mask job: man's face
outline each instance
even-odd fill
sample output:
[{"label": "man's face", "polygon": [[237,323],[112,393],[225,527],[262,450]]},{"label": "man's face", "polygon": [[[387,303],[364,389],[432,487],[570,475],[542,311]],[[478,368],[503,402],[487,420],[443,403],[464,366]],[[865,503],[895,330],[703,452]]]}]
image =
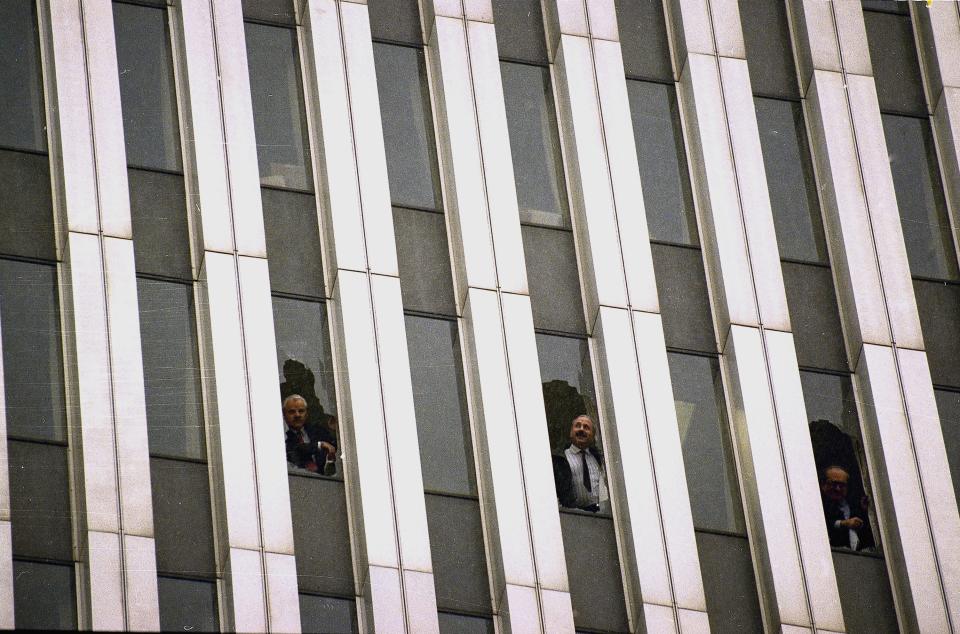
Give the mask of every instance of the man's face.
[{"label": "man's face", "polygon": [[572,423],[569,436],[571,443],[580,449],[584,449],[593,445],[595,434],[593,422],[588,416],[578,416]]},{"label": "man's face", "polygon": [[821,483],[821,491],[825,498],[834,502],[839,503],[843,501],[847,496],[849,475],[844,469],[837,467],[831,467],[826,471],[824,480]]},{"label": "man's face", "polygon": [[283,409],[283,414],[284,420],[289,428],[299,432],[304,426],[307,419],[307,407],[306,402],[302,399],[294,399],[289,401]]}]

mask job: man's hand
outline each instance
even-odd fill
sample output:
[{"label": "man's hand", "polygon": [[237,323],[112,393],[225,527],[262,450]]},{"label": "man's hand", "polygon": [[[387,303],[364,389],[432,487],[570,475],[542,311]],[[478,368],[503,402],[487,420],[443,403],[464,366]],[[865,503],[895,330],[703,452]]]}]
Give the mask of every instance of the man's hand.
[{"label": "man's hand", "polygon": [[336,456],[336,449],[331,443],[324,441],[320,441],[318,444],[319,449],[326,452],[326,460],[331,461],[335,460]]},{"label": "man's hand", "polygon": [[851,518],[839,521],[840,526],[848,529],[859,530],[863,525],[863,520],[857,517],[851,517]]}]

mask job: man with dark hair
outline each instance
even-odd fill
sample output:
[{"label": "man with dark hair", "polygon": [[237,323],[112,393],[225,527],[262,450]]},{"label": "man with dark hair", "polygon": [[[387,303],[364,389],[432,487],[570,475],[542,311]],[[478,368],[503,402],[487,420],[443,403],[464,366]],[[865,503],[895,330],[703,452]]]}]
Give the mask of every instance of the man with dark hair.
[{"label": "man with dark hair", "polygon": [[298,394],[291,394],[283,400],[282,410],[284,419],[287,462],[299,468],[325,475],[334,475],[336,471],[336,435],[325,425],[307,425],[309,414],[306,400]]},{"label": "man with dark hair", "polygon": [[822,470],[820,485],[824,514],[831,546],[847,548],[856,551],[874,546],[869,524],[869,517],[867,511],[867,498],[863,496],[855,509],[848,502],[848,484],[850,477],[848,470],[840,465],[831,465]]},{"label": "man with dark hair", "polygon": [[609,499],[604,471],[602,454],[595,446],[595,423],[588,415],[579,415],[572,421],[569,433],[570,444],[561,455],[553,455],[553,467],[558,499],[561,506],[568,508],[577,508],[589,512],[609,511]]}]

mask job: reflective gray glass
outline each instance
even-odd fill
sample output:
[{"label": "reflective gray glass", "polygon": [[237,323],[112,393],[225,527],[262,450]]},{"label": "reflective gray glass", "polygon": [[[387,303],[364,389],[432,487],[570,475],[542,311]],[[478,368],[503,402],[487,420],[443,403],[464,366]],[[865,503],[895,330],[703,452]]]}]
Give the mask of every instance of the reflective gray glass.
[{"label": "reflective gray glass", "polygon": [[928,119],[883,114],[882,119],[907,253],[913,276],[940,279],[958,279],[957,257],[954,249],[935,149]]},{"label": "reflective gray glass", "polygon": [[324,296],[321,248],[321,238],[319,229],[316,199],[314,195],[302,192],[263,188],[261,195],[267,251],[269,255],[270,290],[308,296],[319,297]]},{"label": "reflective gray glass", "polygon": [[800,98],[799,90],[792,49],[786,3],[767,0],[739,0],[739,11],[747,55],[749,72],[752,88],[755,94],[759,94],[789,98]]},{"label": "reflective gray glass", "polygon": [[[561,453],[570,445],[569,431],[572,420],[580,414],[587,414],[597,420],[596,398],[588,343],[586,339],[559,336],[537,333],[536,338],[551,450]],[[599,448],[599,426],[596,427],[597,439],[596,444]]]},{"label": "reflective gray glass", "polygon": [[187,280],[192,279],[192,269],[185,183],[185,176],[151,170],[132,169],[128,170],[131,218],[133,227],[135,262],[137,272]]},{"label": "reflective gray glass", "polygon": [[194,316],[193,290],[190,285],[139,278],[137,281],[149,442],[151,454],[175,457],[203,459],[205,455],[202,403],[197,337]]},{"label": "reflective gray glass", "polygon": [[303,592],[325,595],[352,596],[354,589],[351,546],[347,518],[347,505],[344,481],[316,475],[304,470],[290,471],[288,480],[299,590]]},{"label": "reflective gray glass", "polygon": [[821,221],[815,181],[806,140],[803,112],[800,103],[773,99],[755,98],[755,106],[763,156],[780,257],[786,259],[824,263],[828,262],[827,249]]},{"label": "reflective gray glass", "polygon": [[73,558],[67,446],[11,440],[8,445],[10,500],[10,514],[14,555],[19,557],[69,561]]},{"label": "reflective gray glass", "polygon": [[367,3],[369,14],[371,34],[374,40],[378,40],[405,43],[415,45],[422,45],[420,18],[417,0],[372,0]]},{"label": "reflective gray glass", "polygon": [[651,245],[657,287],[663,323],[665,340],[668,347],[716,354],[718,346],[715,336],[702,253],[700,249],[657,243]]},{"label": "reflective gray glass", "polygon": [[509,59],[520,60],[547,65],[549,62],[544,31],[544,24],[540,0],[493,0],[493,7],[499,57]]},{"label": "reflective gray glass", "polygon": [[130,166],[178,171],[182,169],[174,75],[167,12],[163,9],[113,2],[113,7],[119,77],[127,159]]},{"label": "reflective gray glass", "polygon": [[407,315],[405,320],[419,441],[424,489],[428,491],[473,495],[477,493],[473,465],[468,414],[456,322]]},{"label": "reflective gray glass", "polygon": [[847,358],[831,269],[827,266],[787,262],[781,264],[798,363],[802,366],[845,372],[850,370]]},{"label": "reflective gray glass", "polygon": [[57,257],[54,237],[54,224],[49,157],[44,154],[36,154],[10,150],[0,150],[0,254],[54,261]]},{"label": "reflective gray glass", "polygon": [[484,546],[481,510],[478,500],[460,497],[427,493],[425,500],[437,603],[438,609],[475,614],[489,614],[491,610],[490,589]]},{"label": "reflective gray glass", "polygon": [[575,625],[579,628],[602,632],[630,632],[625,605],[621,571],[618,557],[616,536],[612,518],[575,511],[565,511],[560,514],[560,519]]},{"label": "reflective gray glass", "polygon": [[568,225],[567,203],[561,152],[549,71],[544,67],[505,62],[500,62],[514,171],[521,222],[560,227]]},{"label": "reflective gray glass", "polygon": [[719,362],[716,358],[669,352],[668,357],[688,488],[695,528],[743,533],[745,528],[738,490],[736,470],[733,464],[733,454],[726,416]]},{"label": "reflective gray glass", "polygon": [[628,77],[655,79],[668,82],[673,82],[673,76],[667,32],[662,0],[616,0],[615,5],[625,72]]},{"label": "reflective gray glass", "polygon": [[861,0],[862,8],[866,11],[877,11],[901,14],[908,14],[908,0]]},{"label": "reflective gray glass", "polygon": [[960,284],[915,279],[913,283],[916,302],[931,375],[934,384],[946,386],[960,387],[960,339],[957,335],[960,330]]},{"label": "reflective gray glass", "polygon": [[570,231],[527,225],[522,225],[521,230],[534,324],[536,328],[569,333],[586,334],[586,328],[573,235]]},{"label": "reflective gray glass", "polygon": [[214,632],[219,630],[217,604],[216,583],[211,581],[201,581],[158,576],[158,584],[160,627],[162,631],[195,632]]},{"label": "reflective gray glass", "polygon": [[294,4],[293,0],[242,0],[243,15],[245,19],[251,19],[292,26],[296,26],[296,18]]},{"label": "reflective gray glass", "polygon": [[0,146],[22,149],[46,151],[45,121],[38,32],[36,16],[36,3],[30,0],[4,0],[0,5],[0,84],[0,111],[3,115],[0,119]]},{"label": "reflective gray glass", "polygon": [[443,612],[439,612],[439,631],[443,634],[493,634],[495,630],[492,619]]},{"label": "reflective gray glass", "polygon": [[334,634],[351,634],[359,631],[358,627],[355,602],[351,600],[307,594],[299,594],[302,633],[307,634],[311,633]]},{"label": "reflective gray glass", "polygon": [[18,630],[77,630],[77,623],[74,575],[74,565],[65,565],[13,560],[14,593],[14,611],[15,625]]},{"label": "reflective gray glass", "polygon": [[214,551],[211,502],[208,467],[206,463],[154,457],[150,459],[154,528],[158,573],[167,574],[214,577],[217,573]]},{"label": "reflective gray glass", "polygon": [[764,631],[749,544],[746,537],[726,535],[696,531],[696,537],[711,632],[735,634]]},{"label": "reflective gray glass", "polygon": [[391,196],[394,205],[438,210],[442,207],[435,145],[424,54],[421,49],[374,42],[373,46]]},{"label": "reflective gray glass", "polygon": [[66,421],[60,325],[56,271],[55,266],[0,259],[0,331],[2,335],[7,432],[9,436],[39,440],[66,441]]},{"label": "reflective gray glass", "polygon": [[849,633],[862,632],[901,632],[899,628],[885,560],[881,557],[873,556],[864,556],[836,549],[833,553],[833,561],[845,624]]},{"label": "reflective gray glass", "polygon": [[941,429],[951,471],[955,494],[960,498],[960,392],[937,389],[935,393],[938,412],[940,417]]},{"label": "reflective gray glass", "polygon": [[[318,424],[325,421],[325,414],[336,414],[335,385],[325,306],[319,302],[300,300],[274,296],[273,301],[273,311],[281,394],[282,399],[292,394],[299,394],[307,400],[309,425]],[[281,419],[280,403],[278,405],[278,426]]]},{"label": "reflective gray glass", "polygon": [[674,86],[665,84],[628,80],[627,84],[642,185],[644,206],[651,240],[688,245],[698,245],[697,227]]},{"label": "reflective gray glass", "polygon": [[440,213],[394,207],[393,212],[398,264],[401,282],[402,302],[406,310],[453,316],[457,312],[444,214]]},{"label": "reflective gray glass", "polygon": [[308,142],[296,33],[294,29],[245,22],[245,33],[261,185],[304,190],[312,189]]},{"label": "reflective gray glass", "polygon": [[[867,11],[863,15],[879,106],[882,112],[895,112],[926,116],[927,108],[910,15],[895,15],[884,12]],[[898,4],[906,5],[907,1]]]}]

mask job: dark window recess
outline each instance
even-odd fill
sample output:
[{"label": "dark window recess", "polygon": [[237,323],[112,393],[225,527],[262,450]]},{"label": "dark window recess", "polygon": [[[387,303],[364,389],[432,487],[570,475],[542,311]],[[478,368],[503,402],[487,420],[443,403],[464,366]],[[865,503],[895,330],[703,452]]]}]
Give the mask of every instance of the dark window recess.
[{"label": "dark window recess", "polygon": [[417,0],[368,0],[368,6],[371,32],[373,39],[415,45],[423,44]]},{"label": "dark window recess", "polygon": [[722,383],[718,358],[675,353],[669,353],[668,357],[687,483],[695,528],[744,533],[745,529],[729,428],[726,417]]},{"label": "dark window recess", "polygon": [[868,11],[863,14],[880,109],[884,112],[895,112],[925,116],[927,112],[910,16]]},{"label": "dark window recess", "polygon": [[161,631],[181,631],[212,632],[219,631],[216,584],[214,581],[206,581],[158,576],[159,615]]},{"label": "dark window recess", "polygon": [[13,560],[14,594],[14,620],[17,630],[77,630],[75,576],[74,566],[17,560]]},{"label": "dark window recess", "polygon": [[456,322],[408,315],[405,319],[417,424],[424,487],[426,491],[469,495],[477,495],[472,453],[470,431]]},{"label": "dark window recess", "polygon": [[152,280],[142,278],[137,281],[140,318],[141,340],[150,453],[154,455],[203,460],[205,455],[202,394],[192,285]]},{"label": "dark window recess", "polygon": [[242,0],[243,17],[246,19],[267,22],[289,26],[296,26],[296,18],[293,0]]},{"label": "dark window recess", "polygon": [[0,147],[46,152],[46,136],[40,53],[36,9],[36,3],[29,0],[6,0],[0,4],[0,85],[4,87],[0,94],[0,112],[4,113],[0,120]]},{"label": "dark window recess", "polygon": [[831,268],[821,266],[782,261],[781,265],[799,366],[813,367],[841,372],[849,371]]},{"label": "dark window recess", "polygon": [[491,606],[479,502],[474,500],[428,493],[425,498],[438,609],[475,614],[490,614]]},{"label": "dark window recess", "polygon": [[698,245],[698,233],[675,91],[672,85],[628,80],[627,85],[642,185],[644,206],[651,240],[687,245]]},{"label": "dark window recess", "polygon": [[190,241],[184,177],[180,175],[130,168],[128,172],[130,195],[131,216],[133,228],[136,272],[187,280],[192,279]]},{"label": "dark window recess", "polygon": [[587,334],[572,232],[526,225],[521,228],[532,308],[533,320],[536,328],[564,332]]},{"label": "dark window recess", "polygon": [[347,597],[353,595],[354,588],[350,542],[347,524],[345,489],[342,481],[307,474],[301,475],[291,474],[288,478],[299,590],[303,592]]},{"label": "dark window recess", "polygon": [[545,67],[505,62],[500,63],[514,172],[521,222],[556,227],[570,226],[561,150],[549,70]]},{"label": "dark window recess", "polygon": [[356,606],[353,600],[300,593],[299,598],[301,621],[301,626],[303,634],[353,634],[359,632],[357,619]]},{"label": "dark window recess", "polygon": [[264,224],[269,264],[271,291],[298,295],[320,297],[324,295],[320,232],[318,223],[316,202],[313,194],[266,188],[261,190],[264,219]]},{"label": "dark window recess", "polygon": [[863,556],[837,551],[833,551],[833,561],[844,620],[848,632],[900,632],[897,620],[885,560],[879,557]]},{"label": "dark window recess", "polygon": [[208,478],[208,468],[206,464],[152,457],[150,462],[154,521],[158,573],[213,579],[216,575],[214,552],[211,502]]},{"label": "dark window recess", "polygon": [[0,323],[2,327],[2,344],[7,432],[9,436],[44,441],[66,442],[66,412],[56,267],[49,265],[0,259]]},{"label": "dark window recess", "polygon": [[944,442],[951,471],[955,495],[960,493],[960,392],[937,389],[935,392],[936,400]]},{"label": "dark window recess", "polygon": [[700,248],[688,248],[652,243],[651,247],[666,342],[667,347],[711,353],[717,353],[717,345],[711,313],[702,254]]},{"label": "dark window recess", "polygon": [[701,571],[703,579],[710,628],[712,632],[725,633],[748,632],[763,632],[763,626],[749,545],[745,537],[722,535],[697,531],[696,536]]},{"label": "dark window recess", "polygon": [[810,262],[827,263],[828,257],[825,237],[823,231],[815,180],[806,139],[803,111],[800,102],[755,98],[755,104],[765,169],[778,245],[781,258]]},{"label": "dark window recess", "polygon": [[914,280],[913,284],[930,371],[934,384],[947,386],[960,387],[960,339],[957,335],[960,330],[960,285],[950,283],[919,280]]},{"label": "dark window recess", "polygon": [[444,215],[436,213],[394,207],[393,213],[403,306],[407,310],[452,316],[457,314]]},{"label": "dark window recess", "polygon": [[499,54],[501,58],[520,60],[544,65],[549,63],[540,0],[492,0]]},{"label": "dark window recess", "polygon": [[609,632],[629,632],[613,519],[609,517],[587,515],[579,512],[563,512],[560,516],[575,624],[579,628]]},{"label": "dark window recess", "polygon": [[861,0],[861,4],[864,11],[877,11],[905,15],[909,15],[908,2],[904,0]]},{"label": "dark window recess", "polygon": [[424,54],[422,49],[374,42],[374,56],[391,196],[393,205],[437,210],[442,208],[436,150],[434,139]]},{"label": "dark window recess", "polygon": [[312,190],[312,185],[307,130],[296,33],[294,29],[247,22],[244,24],[259,167],[261,184],[297,190]]},{"label": "dark window recess", "polygon": [[625,72],[628,77],[673,82],[673,77],[666,25],[662,0],[616,0],[615,5]]},{"label": "dark window recess", "polygon": [[52,261],[57,258],[54,239],[54,220],[51,193],[51,186],[48,156],[0,149],[0,253],[15,256],[44,259]]},{"label": "dark window recess", "polygon": [[492,619],[450,613],[438,612],[439,628],[441,634],[494,634],[495,631]]},{"label": "dark window recess", "polygon": [[113,8],[121,98],[127,158],[128,165],[146,168],[177,171],[182,169],[177,109],[168,15],[166,9],[114,2]]},{"label": "dark window recess", "polygon": [[13,555],[20,557],[67,561],[72,561],[71,509],[68,480],[67,448],[63,446],[11,440],[8,445],[10,486],[10,505],[13,547]]},{"label": "dark window recess", "polygon": [[800,99],[796,70],[790,44],[791,40],[786,3],[763,0],[739,0],[739,9],[752,89],[757,94],[793,99]]},{"label": "dark window recess", "polygon": [[883,114],[882,119],[903,233],[912,275],[919,277],[953,280],[960,278],[943,191],[935,148],[928,119]]},{"label": "dark window recess", "polygon": [[[849,375],[828,374],[810,371],[801,371],[800,375],[807,415],[809,419],[809,429],[825,517],[825,523],[832,546],[842,548],[854,548],[859,551],[876,551],[879,533],[874,530],[875,525],[866,478],[866,464],[852,382]],[[855,542],[849,531],[835,526],[835,520],[843,518],[839,508],[845,498],[850,516],[862,518],[863,526],[855,530]],[[836,483],[841,476],[832,467],[838,467],[846,472],[845,487],[839,488]]]}]

